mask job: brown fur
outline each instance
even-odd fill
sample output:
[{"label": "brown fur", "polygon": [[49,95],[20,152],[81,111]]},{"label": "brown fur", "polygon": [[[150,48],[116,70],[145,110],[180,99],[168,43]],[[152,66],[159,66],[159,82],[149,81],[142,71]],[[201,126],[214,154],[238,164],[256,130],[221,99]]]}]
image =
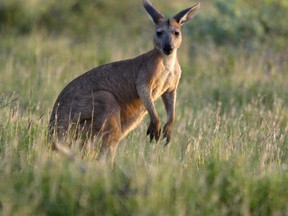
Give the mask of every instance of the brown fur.
[{"label": "brown fur", "polygon": [[[101,152],[110,152],[113,160],[115,152],[115,150],[120,140],[124,137],[141,122],[146,112],[148,112],[150,119],[150,124],[147,131],[147,135],[150,135],[150,139],[158,141],[160,134],[160,123],[154,103],[159,97],[162,97],[167,113],[167,122],[163,128],[164,138],[169,142],[171,138],[172,128],[174,124],[176,92],[181,73],[180,67],[177,57],[177,50],[180,46],[182,37],[180,30],[180,26],[194,15],[199,8],[199,4],[185,10],[170,19],[165,19],[163,15],[153,7],[148,0],[143,0],[143,5],[154,21],[155,25],[154,48],[150,51],[135,58],[107,64],[94,68],[78,77],[71,82],[62,90],[55,103],[49,124],[50,128],[50,134],[55,143],[62,142],[72,124],[76,125],[76,130],[87,133],[90,137],[98,136],[102,136],[102,143]],[[176,31],[180,35],[175,35]]]}]

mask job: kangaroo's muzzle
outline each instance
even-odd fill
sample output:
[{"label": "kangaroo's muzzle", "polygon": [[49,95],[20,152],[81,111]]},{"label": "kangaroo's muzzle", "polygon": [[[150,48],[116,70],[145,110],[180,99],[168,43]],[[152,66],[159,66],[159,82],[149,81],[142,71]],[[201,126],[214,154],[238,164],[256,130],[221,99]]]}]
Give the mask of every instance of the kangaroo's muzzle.
[{"label": "kangaroo's muzzle", "polygon": [[170,45],[165,45],[162,50],[164,51],[162,52],[166,55],[170,55],[173,51],[173,47]]}]

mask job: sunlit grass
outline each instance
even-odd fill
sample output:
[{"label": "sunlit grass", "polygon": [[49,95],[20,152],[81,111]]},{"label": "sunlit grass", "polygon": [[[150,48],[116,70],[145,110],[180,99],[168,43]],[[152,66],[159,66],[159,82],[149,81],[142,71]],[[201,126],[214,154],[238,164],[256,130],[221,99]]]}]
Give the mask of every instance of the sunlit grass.
[{"label": "sunlit grass", "polygon": [[[103,63],[133,56],[143,49],[141,43],[132,45],[128,52],[119,44],[115,43],[112,49],[109,43],[100,44],[97,40],[86,43],[75,43],[65,38],[53,38],[46,36],[33,34],[25,37],[4,38],[1,42],[0,68],[0,212],[4,215],[176,215],[288,215],[287,203],[288,199],[288,122],[287,62],[281,60],[284,56],[280,53],[274,53],[272,61],[268,49],[253,54],[241,49],[217,49],[213,47],[198,47],[196,52],[192,55],[185,45],[179,52],[183,73],[178,92],[176,123],[171,144],[164,148],[163,143],[150,143],[146,136],[147,119],[120,143],[113,168],[109,164],[97,162],[93,153],[88,151],[84,155],[79,151],[73,161],[59,153],[51,150],[47,141],[47,126],[53,103],[62,88],[71,80],[86,70]],[[163,125],[166,117],[162,104],[158,101],[157,108]]]}]

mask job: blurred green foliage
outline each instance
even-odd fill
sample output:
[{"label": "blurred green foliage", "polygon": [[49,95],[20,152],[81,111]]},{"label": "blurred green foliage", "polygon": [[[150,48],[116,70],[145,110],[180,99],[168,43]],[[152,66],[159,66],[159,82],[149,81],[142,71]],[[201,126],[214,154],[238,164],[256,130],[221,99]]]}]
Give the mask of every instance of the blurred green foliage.
[{"label": "blurred green foliage", "polygon": [[285,0],[258,0],[254,1],[242,0],[217,0],[213,2],[211,9],[208,13],[200,17],[195,24],[200,26],[197,34],[200,39],[203,36],[217,44],[233,44],[236,46],[240,45],[246,47],[250,47],[252,48],[262,46],[265,44],[277,48],[282,48],[287,46],[288,28],[287,24],[288,16],[288,2]]},{"label": "blurred green foliage", "polygon": [[[145,25],[139,25],[148,18],[143,16],[144,12],[141,6],[141,1],[87,0],[66,0],[62,1],[52,0],[48,1],[38,0],[0,0],[0,32],[11,32],[20,34],[24,34],[33,31],[45,31],[52,35],[64,34],[83,39],[91,37],[93,35],[103,36],[110,34],[124,33],[129,32],[129,35],[138,34],[146,29]],[[258,48],[263,46],[267,46],[279,49],[287,47],[288,27],[286,23],[288,19],[288,4],[287,0],[258,0],[254,1],[242,0],[220,0],[208,1],[202,0],[201,13],[192,23],[192,27],[189,36],[203,43],[211,42],[217,45],[230,44],[236,46],[242,46],[250,48]],[[154,3],[161,10],[163,6],[172,12],[172,6],[167,6],[167,1],[159,0]],[[186,1],[182,3],[177,2],[177,9],[173,8],[173,11],[180,9],[186,5]]]},{"label": "blurred green foliage", "polygon": [[[137,19],[137,10],[134,9],[132,1],[118,2],[110,0],[66,0],[62,1],[52,0],[48,1],[34,0],[25,1],[21,0],[1,0],[0,5],[0,31],[4,32],[5,31],[21,34],[29,33],[34,30],[43,30],[55,35],[64,33],[74,37],[88,37],[92,34],[99,34],[101,32],[106,33],[129,20],[133,17],[133,21]],[[133,22],[129,22],[129,28],[132,28],[132,32],[137,30],[137,25],[133,26],[134,21]]]}]

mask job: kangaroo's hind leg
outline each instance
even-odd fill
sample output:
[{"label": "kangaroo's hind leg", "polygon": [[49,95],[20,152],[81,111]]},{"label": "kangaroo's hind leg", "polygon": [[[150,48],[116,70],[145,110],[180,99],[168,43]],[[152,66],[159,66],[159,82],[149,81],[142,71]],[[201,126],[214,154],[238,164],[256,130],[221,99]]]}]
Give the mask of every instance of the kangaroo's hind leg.
[{"label": "kangaroo's hind leg", "polygon": [[102,137],[102,143],[101,143],[99,159],[101,160],[105,158],[111,159],[112,164],[114,160],[117,147],[120,141],[121,133],[120,112],[120,110],[113,110],[113,111],[109,113],[109,115],[106,120],[102,126],[101,132],[100,136]]},{"label": "kangaroo's hind leg", "polygon": [[[75,137],[89,138],[93,140],[98,140],[101,138],[100,156],[98,157],[102,158],[107,156],[113,160],[114,160],[115,152],[121,136],[120,107],[115,97],[112,93],[105,91],[95,91],[88,95],[81,95],[81,97],[75,97],[70,104],[62,104],[57,111],[50,122],[51,128],[54,128],[54,135],[57,141],[54,143],[61,143],[68,134],[69,137],[69,131],[75,129]],[[64,145],[60,144],[55,149],[59,149]]]},{"label": "kangaroo's hind leg", "polygon": [[121,132],[120,106],[117,101],[114,95],[109,92],[105,91],[98,91],[93,93],[93,116],[91,120],[91,129],[93,137],[101,137],[101,143],[99,159],[108,158],[112,160],[112,164],[114,159],[116,150],[119,142],[120,142]]}]

